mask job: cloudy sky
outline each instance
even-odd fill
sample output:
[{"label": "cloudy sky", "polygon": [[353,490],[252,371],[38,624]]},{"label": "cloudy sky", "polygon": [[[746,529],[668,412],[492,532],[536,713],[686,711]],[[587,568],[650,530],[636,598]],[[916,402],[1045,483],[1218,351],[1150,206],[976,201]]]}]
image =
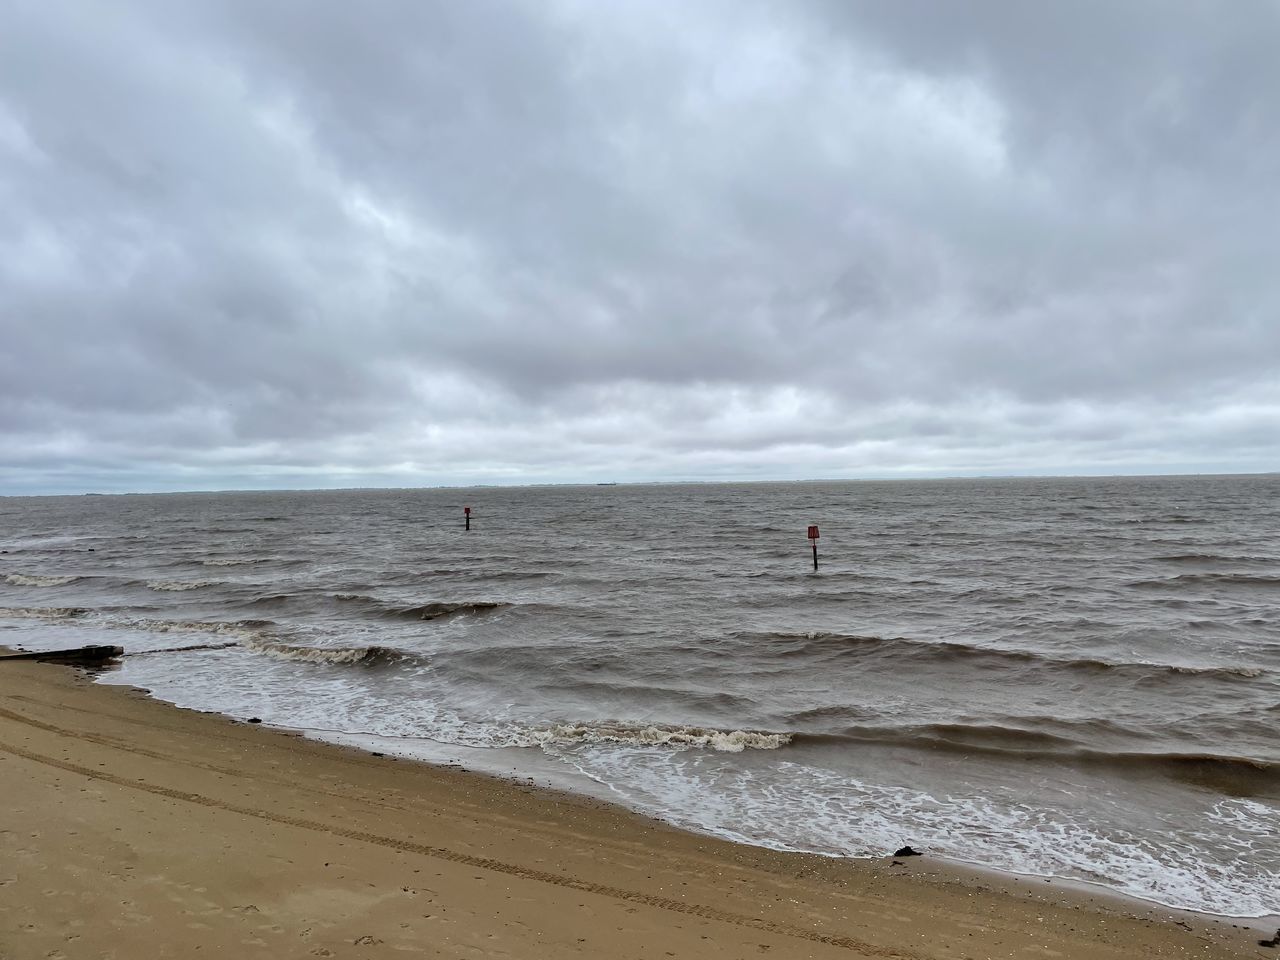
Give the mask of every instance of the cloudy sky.
[{"label": "cloudy sky", "polygon": [[0,38],[0,492],[625,480],[1280,470],[1280,1],[1015,3],[991,0],[774,2],[686,0],[71,2],[7,0]]}]

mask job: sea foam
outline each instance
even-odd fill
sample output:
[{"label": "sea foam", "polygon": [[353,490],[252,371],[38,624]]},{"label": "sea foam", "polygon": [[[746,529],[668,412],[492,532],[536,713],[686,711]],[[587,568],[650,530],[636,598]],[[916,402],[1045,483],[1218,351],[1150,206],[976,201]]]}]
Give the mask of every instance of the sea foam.
[{"label": "sea foam", "polygon": [[12,573],[5,576],[5,582],[11,585],[20,586],[52,587],[68,585],[82,579],[79,575],[47,575]]},{"label": "sea foam", "polygon": [[529,742],[536,745],[583,743],[595,744],[608,743],[641,746],[665,746],[681,748],[710,748],[721,752],[736,753],[749,749],[768,750],[777,749],[790,743],[791,734],[738,730],[720,730],[689,726],[672,726],[604,721],[575,724],[561,724],[530,731],[527,735]]},{"label": "sea foam", "polygon": [[152,580],[145,583],[149,589],[165,592],[183,592],[217,585],[219,581],[211,580]]}]

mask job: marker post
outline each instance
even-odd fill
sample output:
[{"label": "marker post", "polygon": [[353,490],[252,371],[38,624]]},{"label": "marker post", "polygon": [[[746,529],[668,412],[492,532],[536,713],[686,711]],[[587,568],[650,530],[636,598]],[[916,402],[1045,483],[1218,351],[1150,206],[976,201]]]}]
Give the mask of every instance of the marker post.
[{"label": "marker post", "polygon": [[813,565],[814,572],[818,570],[818,558],[817,541],[819,538],[819,529],[817,525],[808,525],[808,537],[810,541],[812,549]]},{"label": "marker post", "polygon": [[471,506],[464,506],[464,512],[465,530],[470,531],[471,510]]}]

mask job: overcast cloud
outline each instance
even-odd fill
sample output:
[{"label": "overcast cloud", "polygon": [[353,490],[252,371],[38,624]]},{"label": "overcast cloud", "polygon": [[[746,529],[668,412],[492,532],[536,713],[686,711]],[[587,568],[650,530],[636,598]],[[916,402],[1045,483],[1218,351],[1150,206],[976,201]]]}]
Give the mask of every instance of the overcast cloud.
[{"label": "overcast cloud", "polygon": [[0,43],[0,492],[613,480],[1280,469],[1280,2],[850,2],[482,2],[8,2]]}]

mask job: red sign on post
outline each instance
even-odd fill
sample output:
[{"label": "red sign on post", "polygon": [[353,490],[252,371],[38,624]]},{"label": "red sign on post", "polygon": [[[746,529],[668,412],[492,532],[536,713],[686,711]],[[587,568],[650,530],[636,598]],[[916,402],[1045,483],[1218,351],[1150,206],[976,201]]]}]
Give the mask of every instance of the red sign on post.
[{"label": "red sign on post", "polygon": [[464,515],[470,515],[472,509],[468,506],[464,506]]},{"label": "red sign on post", "polygon": [[819,529],[817,525],[810,525],[808,528],[808,539],[815,540],[819,538]]}]

